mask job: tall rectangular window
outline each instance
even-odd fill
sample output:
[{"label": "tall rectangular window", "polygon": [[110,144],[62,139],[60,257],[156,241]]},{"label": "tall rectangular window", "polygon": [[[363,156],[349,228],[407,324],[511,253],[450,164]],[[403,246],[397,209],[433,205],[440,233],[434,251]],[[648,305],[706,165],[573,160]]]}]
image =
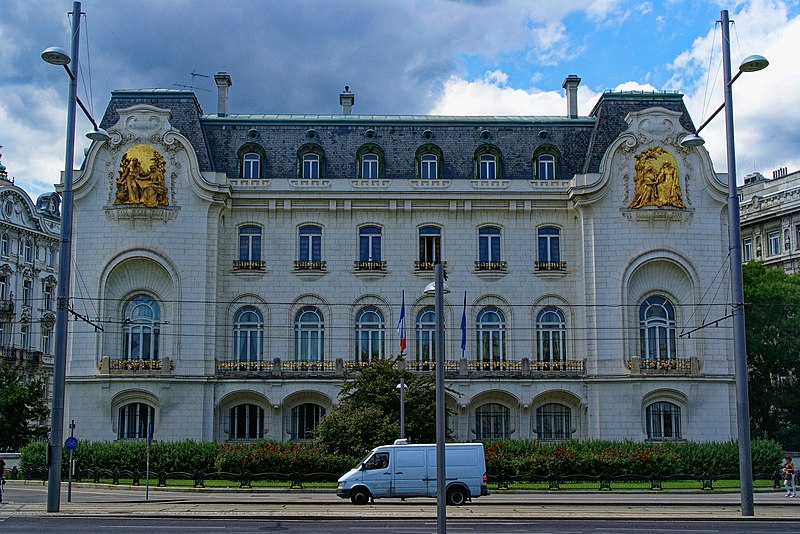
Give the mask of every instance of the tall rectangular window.
[{"label": "tall rectangular window", "polygon": [[316,154],[305,154],[302,160],[303,164],[302,177],[306,179],[318,179],[320,176],[320,157]]},{"label": "tall rectangular window", "polygon": [[438,179],[438,170],[437,168],[438,164],[437,157],[431,154],[427,154],[420,157],[420,178],[425,179]]},{"label": "tall rectangular window", "polygon": [[363,262],[381,261],[381,229],[372,225],[367,227],[362,227],[359,232],[359,260]]},{"label": "tall rectangular window", "polygon": [[538,179],[551,180],[555,179],[555,158],[551,155],[541,155],[538,159],[537,165],[538,169]]},{"label": "tall rectangular window", "polygon": [[496,159],[494,155],[486,154],[482,154],[479,159],[479,179],[497,179],[497,172]]},{"label": "tall rectangular window", "polygon": [[374,154],[366,154],[362,156],[361,169],[362,167],[362,179],[374,179],[378,178],[379,164],[379,159],[378,155]]},{"label": "tall rectangular window", "polygon": [[51,284],[45,283],[43,287],[43,303],[42,308],[46,310],[52,310],[52,305],[53,287]]},{"label": "tall rectangular window", "polygon": [[780,235],[779,231],[768,232],[768,256],[774,256],[780,254]]},{"label": "tall rectangular window", "polygon": [[501,261],[500,254],[500,244],[501,232],[499,228],[493,227],[484,227],[479,230],[479,262],[497,262]]},{"label": "tall rectangular window", "polygon": [[242,177],[246,179],[256,179],[260,178],[260,156],[255,153],[248,153],[243,156],[242,163]]},{"label": "tall rectangular window", "polygon": [[314,226],[305,226],[300,228],[299,233],[299,261],[321,261],[321,228]]},{"label": "tall rectangular window", "polygon": [[32,301],[33,281],[30,279],[25,279],[23,282],[23,304],[27,306],[31,306]]},{"label": "tall rectangular window", "polygon": [[742,246],[742,255],[744,263],[752,260],[752,238],[744,238]]},{"label": "tall rectangular window", "polygon": [[261,261],[261,228],[257,226],[249,226],[244,226],[239,229],[239,261]]},{"label": "tall rectangular window", "polygon": [[548,263],[560,262],[560,232],[558,228],[550,227],[545,227],[538,230],[538,246],[539,262]]},{"label": "tall rectangular window", "polygon": [[424,227],[419,230],[419,261],[432,264],[440,259],[441,249],[441,230],[437,227]]}]

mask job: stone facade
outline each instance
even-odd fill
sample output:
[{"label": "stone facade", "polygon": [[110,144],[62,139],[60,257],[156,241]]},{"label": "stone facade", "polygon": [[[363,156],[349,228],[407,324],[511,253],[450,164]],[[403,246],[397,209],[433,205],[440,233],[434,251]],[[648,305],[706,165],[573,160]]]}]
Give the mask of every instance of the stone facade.
[{"label": "stone facade", "polygon": [[60,197],[55,193],[41,195],[34,204],[24,190],[14,184],[4,166],[0,163],[0,355],[3,363],[15,367],[26,380],[40,378],[45,381],[48,400],[52,392],[55,312],[60,224]]},{"label": "stone facade", "polygon": [[[75,278],[92,293],[80,312],[103,323],[102,333],[84,323],[73,323],[67,381],[67,418],[78,421],[84,439],[142,438],[149,424],[161,440],[304,439],[322,415],[335,407],[342,382],[368,354],[389,357],[399,354],[398,321],[404,303],[409,370],[432,374],[429,313],[434,301],[422,291],[433,278],[433,259],[444,261],[451,291],[445,298],[447,403],[454,414],[447,423],[459,440],[513,437],[540,439],[650,439],[729,440],[736,434],[732,352],[726,329],[693,331],[709,317],[725,317],[726,281],[717,275],[727,253],[726,188],[714,173],[706,150],[681,148],[677,140],[694,128],[679,93],[605,93],[589,116],[458,117],[343,115],[235,115],[202,113],[192,92],[169,90],[114,92],[101,125],[113,136],[109,142],[93,144],[75,184],[74,251],[81,260]],[[461,315],[466,316],[466,346],[462,357]],[[132,163],[138,153],[153,159]]]}]

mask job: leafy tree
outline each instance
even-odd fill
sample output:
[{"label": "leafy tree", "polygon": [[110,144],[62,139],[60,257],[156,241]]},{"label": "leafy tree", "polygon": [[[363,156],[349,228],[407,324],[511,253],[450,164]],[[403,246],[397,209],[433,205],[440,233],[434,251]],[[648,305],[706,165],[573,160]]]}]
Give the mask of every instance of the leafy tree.
[{"label": "leafy tree", "polygon": [[318,427],[316,436],[328,452],[361,456],[374,447],[390,443],[399,436],[400,404],[398,386],[402,374],[406,385],[405,398],[405,434],[410,442],[423,443],[435,443],[435,380],[433,376],[419,376],[407,371],[401,372],[397,367],[397,358],[375,360],[361,367],[353,378],[346,381],[339,394],[340,405],[323,419]]},{"label": "leafy tree", "polygon": [[800,361],[800,276],[786,274],[783,270],[766,268],[761,262],[749,262],[743,266],[743,274],[746,305],[745,312],[751,416],[751,431],[753,436],[777,440],[787,450],[800,450],[800,414],[797,404],[799,386],[798,369]]},{"label": "leafy tree", "polygon": [[49,427],[39,423],[47,418],[50,412],[45,400],[45,389],[44,380],[38,379],[24,383],[19,373],[8,365],[0,365],[0,450],[18,450],[24,445],[33,440],[47,438]]}]

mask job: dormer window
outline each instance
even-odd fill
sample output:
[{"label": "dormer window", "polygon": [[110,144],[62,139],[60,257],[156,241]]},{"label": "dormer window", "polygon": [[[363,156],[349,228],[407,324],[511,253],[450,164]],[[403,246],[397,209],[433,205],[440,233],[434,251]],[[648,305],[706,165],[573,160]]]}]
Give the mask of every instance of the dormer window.
[{"label": "dormer window", "polygon": [[302,177],[306,179],[318,179],[320,175],[319,166],[320,168],[320,157],[316,154],[305,154],[303,158]]},{"label": "dormer window", "polygon": [[261,179],[265,174],[266,151],[259,144],[251,142],[241,146],[237,152],[239,164],[239,172],[238,176],[243,179]]},{"label": "dormer window", "polygon": [[546,145],[538,148],[533,156],[533,169],[534,179],[543,180],[553,180],[558,179],[558,168],[559,154],[556,148],[550,145]]},{"label": "dormer window", "polygon": [[252,153],[248,153],[244,155],[242,163],[242,178],[249,179],[255,179],[260,178],[260,158],[258,154]]},{"label": "dormer window", "polygon": [[298,177],[303,179],[316,180],[324,177],[325,171],[325,155],[323,149],[318,145],[314,143],[309,143],[301,147],[298,151]]},{"label": "dormer window", "polygon": [[480,147],[476,150],[474,158],[475,164],[475,178],[481,180],[492,180],[501,178],[501,154],[499,150],[495,145],[487,144]]},{"label": "dormer window", "polygon": [[420,147],[417,151],[415,156],[416,170],[416,179],[432,180],[442,179],[443,175],[443,154],[441,150],[438,146],[432,144],[428,144]]},{"label": "dormer window", "polygon": [[383,155],[383,151],[378,145],[372,144],[366,144],[359,149],[356,155],[358,164],[358,179],[372,180],[380,178],[384,175],[383,163],[384,159]]}]

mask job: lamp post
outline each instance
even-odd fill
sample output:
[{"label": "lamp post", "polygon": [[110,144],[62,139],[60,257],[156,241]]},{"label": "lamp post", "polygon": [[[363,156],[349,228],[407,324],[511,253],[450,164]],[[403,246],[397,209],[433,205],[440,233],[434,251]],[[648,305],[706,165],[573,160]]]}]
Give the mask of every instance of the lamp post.
[{"label": "lamp post", "polygon": [[732,83],[744,72],[752,72],[764,69],[769,63],[763,56],[748,56],[742,63],[735,77],[731,79],[731,70],[729,28],[730,24],[727,10],[721,10],[722,46],[724,85],[724,102],[697,130],[696,134],[682,138],[681,145],[690,147],[703,145],[704,140],[697,135],[724,107],[725,113],[728,184],[728,197],[729,241],[734,353],[739,464],[742,516],[754,516],[748,385],[742,268],[739,200],[737,190],[733,116]]},{"label": "lamp post", "polygon": [[[61,471],[67,348],[68,304],[71,269],[72,209],[72,190],[74,151],[75,116],[76,104],[80,106],[94,127],[94,131],[87,135],[90,139],[101,141],[109,139],[108,134],[99,128],[77,95],[81,2],[73,2],[71,41],[71,50],[69,55],[62,49],[55,47],[48,48],[42,52],[41,57],[46,62],[64,67],[70,77],[67,106],[67,120],[65,166],[63,181],[60,236],[55,342],[53,395],[50,438],[48,444],[49,471],[48,480],[47,512],[56,512],[60,511],[60,486],[62,479]],[[67,65],[72,61],[72,69]]]},{"label": "lamp post", "polygon": [[400,382],[397,386],[397,388],[400,392],[400,433],[399,438],[404,440],[405,436],[405,391],[406,387],[404,379],[404,374],[406,366],[405,360],[400,357],[397,361],[397,366],[400,373]]},{"label": "lamp post", "polygon": [[444,370],[444,334],[443,295],[450,291],[444,284],[443,266],[439,260],[435,265],[435,281],[425,287],[425,294],[433,294],[435,301],[435,371],[436,377],[435,384],[436,396],[435,416],[436,434],[437,492],[437,534],[446,534],[446,475],[445,452],[445,425]]}]

